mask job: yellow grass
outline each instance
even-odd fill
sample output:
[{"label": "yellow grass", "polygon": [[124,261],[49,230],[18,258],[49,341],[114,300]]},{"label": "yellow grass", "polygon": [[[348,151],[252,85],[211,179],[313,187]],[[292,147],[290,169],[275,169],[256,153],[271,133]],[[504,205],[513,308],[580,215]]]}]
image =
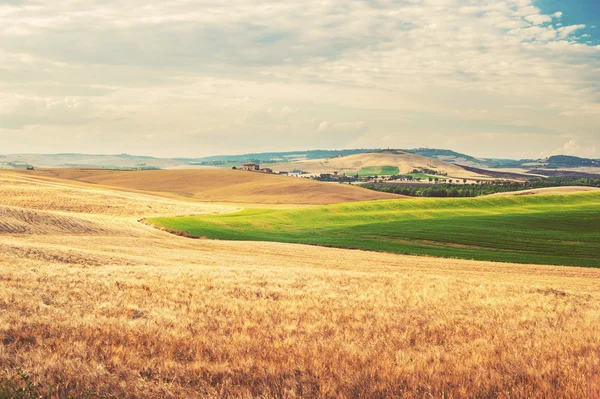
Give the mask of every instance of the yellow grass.
[{"label": "yellow grass", "polygon": [[208,202],[229,203],[278,204],[296,204],[315,205],[381,199],[402,198],[397,195],[376,192],[348,185],[325,183],[306,179],[238,170],[210,169],[204,170],[121,171],[73,169],[53,169],[36,171],[26,175],[32,177],[49,177],[97,184],[120,189],[143,191],[174,198]]},{"label": "yellow grass", "polygon": [[[0,203],[11,209],[0,215],[2,220],[33,203],[38,212],[89,218],[108,231],[92,235],[86,232],[0,233],[0,380],[21,369],[43,388],[53,384],[62,390],[54,398],[90,392],[113,397],[261,398],[508,397],[599,397],[600,389],[600,271],[592,269],[518,265],[405,256],[274,243],[230,242],[185,239],[138,224],[127,212],[138,215],[151,196],[64,185],[51,186],[22,179],[27,194],[21,203],[15,198],[19,177],[10,188],[0,180]],[[165,209],[219,211],[206,205],[155,198]],[[98,206],[99,198],[120,199],[120,207],[90,212]],[[35,202],[32,195],[36,190],[54,200]],[[70,202],[70,189],[81,194],[76,202]]]}]

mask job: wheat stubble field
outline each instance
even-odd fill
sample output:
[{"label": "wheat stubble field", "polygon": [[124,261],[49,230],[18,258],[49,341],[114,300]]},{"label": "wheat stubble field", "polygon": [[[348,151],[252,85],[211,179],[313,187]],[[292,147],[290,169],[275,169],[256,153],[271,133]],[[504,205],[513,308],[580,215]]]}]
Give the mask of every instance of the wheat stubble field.
[{"label": "wheat stubble field", "polygon": [[599,397],[600,389],[600,269],[541,266],[420,257],[269,242],[194,240],[172,235],[137,222],[140,218],[230,212],[238,208],[215,203],[205,204],[57,179],[40,179],[32,175],[4,172],[0,173],[0,384],[7,393],[25,374],[42,397],[296,398],[471,397],[495,398],[536,397],[561,398]]}]

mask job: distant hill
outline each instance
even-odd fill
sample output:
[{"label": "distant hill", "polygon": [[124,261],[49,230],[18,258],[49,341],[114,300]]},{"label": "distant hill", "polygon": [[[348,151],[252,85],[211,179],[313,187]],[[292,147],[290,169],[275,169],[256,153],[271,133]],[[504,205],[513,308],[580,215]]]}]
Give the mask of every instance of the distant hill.
[{"label": "distant hill", "polygon": [[397,168],[399,174],[409,174],[416,170],[430,174],[448,175],[450,177],[459,178],[478,179],[488,177],[484,174],[470,171],[457,164],[423,156],[401,150],[380,150],[375,152],[356,154],[325,159],[315,159],[291,162],[276,163],[269,166],[276,171],[284,171],[301,170],[312,174],[329,173],[335,172],[349,174],[355,174],[365,169],[379,167]]},{"label": "distant hill", "polygon": [[595,167],[600,167],[600,160],[584,158],[574,156],[560,155],[551,156],[547,158],[537,159],[522,159],[518,160],[501,158],[478,158],[465,154],[445,149],[418,148],[416,149],[409,149],[404,151],[423,156],[472,167],[503,168],[516,168],[531,169],[532,165],[538,168],[547,168],[551,169],[562,168]]},{"label": "distant hill", "polygon": [[62,154],[5,154],[1,156],[0,167],[18,169],[23,169],[30,165],[39,168],[66,168],[64,167],[119,169],[158,169],[188,165],[188,163],[166,158],[156,158],[148,156],[144,156],[125,154],[105,155],[95,154],[60,153]]},{"label": "distant hill", "polygon": [[321,159],[371,152],[378,152],[382,149],[347,149],[345,150],[311,150],[301,151],[279,152],[252,153],[236,155],[226,155],[212,156],[197,158],[174,158],[177,160],[192,163],[198,163],[208,165],[217,165],[225,163],[241,163],[245,162],[264,163],[289,162],[316,159]]},{"label": "distant hill", "polygon": [[419,148],[402,150],[375,149],[314,150],[279,152],[249,153],[238,155],[222,155],[193,158],[158,158],[149,156],[125,154],[116,154],[112,155],[68,153],[52,154],[0,154],[0,169],[23,169],[29,166],[52,168],[76,167],[83,168],[128,169],[161,169],[184,168],[227,167],[249,162],[264,164],[289,163],[320,160],[324,161],[333,158],[364,154],[373,154],[394,151],[398,151],[444,162],[476,168],[533,169],[562,169],[585,168],[600,168],[600,160],[563,155],[557,155],[540,159],[522,159],[518,160],[497,158],[480,158],[451,150],[445,149]]},{"label": "distant hill", "polygon": [[547,160],[546,168],[561,168],[584,167],[600,167],[600,160],[591,159],[578,157],[574,156],[560,155],[555,156],[550,156]]},{"label": "distant hill", "polygon": [[468,166],[480,167],[484,167],[488,165],[485,159],[476,158],[466,154],[456,152],[451,150],[443,149],[419,148],[415,149],[408,149],[403,151],[448,162],[450,162]]}]

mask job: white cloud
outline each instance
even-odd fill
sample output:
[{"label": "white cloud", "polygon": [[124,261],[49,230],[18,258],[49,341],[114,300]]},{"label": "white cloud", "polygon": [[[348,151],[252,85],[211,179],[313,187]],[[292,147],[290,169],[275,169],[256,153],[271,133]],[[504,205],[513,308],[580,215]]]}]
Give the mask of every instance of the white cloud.
[{"label": "white cloud", "polygon": [[553,21],[552,20],[551,16],[536,14],[530,14],[532,15],[525,16],[525,19],[534,24],[539,25]]},{"label": "white cloud", "polygon": [[[28,141],[39,132],[56,135],[46,151],[81,150],[69,139],[75,135],[103,137],[98,151],[117,152],[147,152],[157,155],[201,155],[205,151],[229,152],[267,143],[278,148],[335,143],[336,148],[358,143],[376,147],[382,137],[394,138],[399,145],[421,132],[444,132],[457,143],[461,128],[496,134],[498,125],[528,125],[547,135],[599,135],[600,117],[595,111],[599,101],[600,85],[598,79],[600,48],[579,42],[575,33],[586,25],[554,27],[551,20],[563,17],[561,11],[547,16],[529,0],[411,0],[393,1],[247,0],[149,3],[138,0],[126,1],[72,0],[52,3],[40,0],[0,6],[0,140],[11,134],[12,152],[28,148],[27,140],[15,138],[15,131],[28,131]],[[155,147],[139,148],[138,137],[152,137]],[[586,121],[581,123],[573,116],[584,114]],[[334,140],[316,141],[328,134]],[[557,147],[548,143],[547,152]],[[315,140],[306,144],[308,134]]]},{"label": "white cloud", "polygon": [[578,30],[583,29],[587,26],[583,24],[579,24],[581,25],[575,25],[560,27],[558,30],[559,35],[561,38],[565,38],[573,33]]},{"label": "white cloud", "polygon": [[597,153],[597,149],[596,145],[592,145],[586,146],[580,144],[578,140],[570,139],[561,147],[555,149],[550,155],[571,155],[585,157],[593,157]]}]

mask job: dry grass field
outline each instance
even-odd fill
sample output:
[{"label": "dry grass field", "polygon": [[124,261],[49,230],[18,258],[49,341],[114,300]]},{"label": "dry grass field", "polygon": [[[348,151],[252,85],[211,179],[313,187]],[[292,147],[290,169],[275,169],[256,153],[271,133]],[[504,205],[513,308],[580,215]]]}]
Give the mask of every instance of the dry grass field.
[{"label": "dry grass field", "polygon": [[96,184],[120,189],[150,192],[158,195],[181,199],[207,202],[267,204],[292,204],[315,205],[381,199],[399,199],[397,195],[375,192],[348,185],[325,183],[306,179],[237,170],[212,169],[198,170],[117,171],[113,170],[57,169],[49,169],[27,173],[32,176],[49,177]]},{"label": "dry grass field", "polygon": [[136,219],[155,215],[227,212],[231,207],[203,204],[85,185],[38,180],[23,174],[5,173],[0,174],[0,226],[35,224],[29,231],[0,227],[0,387],[20,371],[28,375],[43,397],[204,398],[378,398],[390,397],[501,398],[579,398],[600,397],[600,269],[519,265],[407,256],[276,243],[234,242],[185,239],[139,224]]}]

